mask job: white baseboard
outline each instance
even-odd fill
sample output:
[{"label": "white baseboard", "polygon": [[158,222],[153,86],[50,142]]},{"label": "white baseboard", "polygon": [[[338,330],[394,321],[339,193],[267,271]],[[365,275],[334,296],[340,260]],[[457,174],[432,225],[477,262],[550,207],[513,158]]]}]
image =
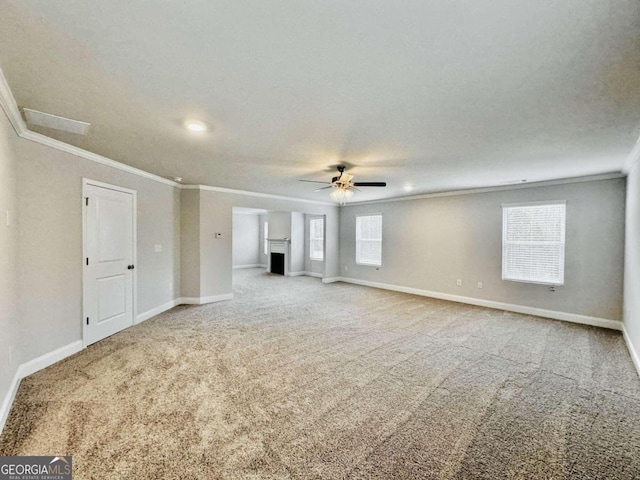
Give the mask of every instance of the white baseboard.
[{"label": "white baseboard", "polygon": [[141,314],[137,315],[136,319],[134,324],[138,324],[146,320],[166,311],[174,307],[179,304],[179,299],[176,299],[154,308],[147,311]]},{"label": "white baseboard", "polygon": [[26,377],[82,350],[83,348],[83,342],[79,340],[24,363],[19,366],[16,371],[14,377],[0,409],[0,432],[2,431],[7,419],[21,380]]},{"label": "white baseboard", "polygon": [[17,371],[21,378],[24,378],[55,363],[56,363],[82,350],[83,348],[83,343],[81,339],[74,342],[22,364]]},{"label": "white baseboard", "polygon": [[[81,339],[77,341],[36,358],[20,365],[16,371],[8,392],[5,397],[0,408],[0,432],[4,426],[17,392],[21,380],[26,377],[51,365],[82,350],[84,345]],[[232,299],[234,294],[227,294],[198,298],[179,298],[149,310],[136,316],[135,324],[140,323],[152,317],[181,304],[196,304],[198,305]]]},{"label": "white baseboard", "polygon": [[494,301],[424,290],[413,288],[356,279],[347,277],[335,277],[338,279],[323,279],[323,283],[330,283],[325,280],[338,281],[406,293],[433,298],[480,306],[530,315],[566,321],[616,330],[621,331],[623,325],[621,321],[570,313],[537,308]]},{"label": "white baseboard", "polygon": [[323,274],[319,273],[306,271],[305,273],[304,271],[304,275],[317,278],[322,278],[323,276]]},{"label": "white baseboard", "polygon": [[626,345],[628,349],[634,365],[639,376],[640,376],[640,355],[633,344],[624,324],[623,322],[622,329],[623,335]]},{"label": "white baseboard", "polygon": [[206,297],[182,297],[176,300],[176,305],[184,304],[193,305],[199,305],[229,300],[233,299],[233,293],[228,293],[230,294],[225,294]]},{"label": "white baseboard", "polygon": [[21,379],[19,375],[19,367],[15,373],[8,391],[0,408],[0,434],[4,427],[20,383]]},{"label": "white baseboard", "polygon": [[233,266],[232,269],[235,270],[240,269],[259,268],[266,268],[266,265],[262,264],[249,264],[245,265],[241,265]]},{"label": "white baseboard", "polygon": [[296,272],[291,272],[287,275],[291,277],[300,276],[308,276],[313,277],[322,278],[323,275],[319,273],[312,272],[306,271],[300,271]]},{"label": "white baseboard", "polygon": [[331,277],[329,278],[324,278],[322,279],[322,283],[326,284],[331,283],[342,281],[346,281],[341,278],[343,277]]}]

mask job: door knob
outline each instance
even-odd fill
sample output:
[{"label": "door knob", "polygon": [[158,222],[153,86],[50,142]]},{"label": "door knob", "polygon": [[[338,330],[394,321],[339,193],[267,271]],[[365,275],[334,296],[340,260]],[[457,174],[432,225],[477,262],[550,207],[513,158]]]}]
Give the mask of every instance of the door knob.
[{"label": "door knob", "polygon": [[131,270],[135,268],[134,265],[128,265],[128,270]]}]

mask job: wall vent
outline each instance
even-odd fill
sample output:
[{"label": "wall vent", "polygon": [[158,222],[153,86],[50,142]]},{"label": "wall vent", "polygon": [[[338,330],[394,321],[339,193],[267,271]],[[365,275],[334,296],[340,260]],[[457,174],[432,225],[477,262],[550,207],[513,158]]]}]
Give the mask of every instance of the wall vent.
[{"label": "wall vent", "polygon": [[86,135],[91,124],[85,122],[74,120],[59,116],[38,111],[26,108],[22,108],[28,124],[64,131],[81,135]]}]

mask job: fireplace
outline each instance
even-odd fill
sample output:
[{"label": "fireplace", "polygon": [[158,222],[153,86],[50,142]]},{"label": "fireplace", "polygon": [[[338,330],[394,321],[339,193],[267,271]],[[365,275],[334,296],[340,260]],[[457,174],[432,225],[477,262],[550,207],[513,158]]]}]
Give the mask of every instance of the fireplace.
[{"label": "fireplace", "polygon": [[268,272],[289,276],[289,251],[290,239],[269,239],[269,245],[268,266],[267,270]]},{"label": "fireplace", "polygon": [[271,269],[271,273],[285,275],[285,253],[278,253],[272,252],[270,261]]}]

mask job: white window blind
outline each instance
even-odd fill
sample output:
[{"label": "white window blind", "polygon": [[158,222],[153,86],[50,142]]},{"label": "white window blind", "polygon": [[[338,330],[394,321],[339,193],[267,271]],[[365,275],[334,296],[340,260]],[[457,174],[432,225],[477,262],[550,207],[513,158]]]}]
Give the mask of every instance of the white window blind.
[{"label": "white window blind", "polygon": [[322,261],[324,256],[324,219],[320,218],[310,219],[310,259]]},{"label": "white window blind", "polygon": [[566,202],[550,202],[546,203],[517,205],[503,205],[503,245],[502,276],[504,280],[555,285],[564,285]]},{"label": "white window blind", "polygon": [[356,216],[356,263],[366,265],[381,266],[382,240],[382,215],[368,215],[366,216]]},{"label": "white window blind", "polygon": [[264,255],[268,255],[268,222],[264,222],[263,241],[263,243]]}]

